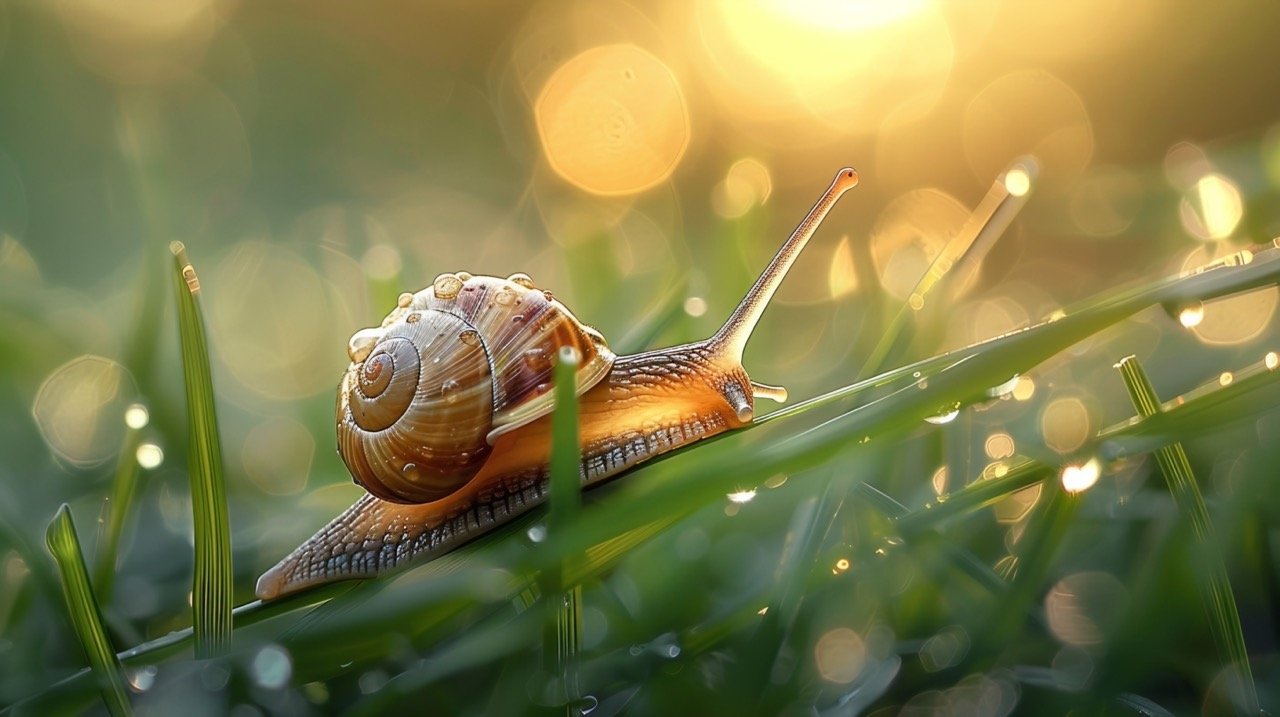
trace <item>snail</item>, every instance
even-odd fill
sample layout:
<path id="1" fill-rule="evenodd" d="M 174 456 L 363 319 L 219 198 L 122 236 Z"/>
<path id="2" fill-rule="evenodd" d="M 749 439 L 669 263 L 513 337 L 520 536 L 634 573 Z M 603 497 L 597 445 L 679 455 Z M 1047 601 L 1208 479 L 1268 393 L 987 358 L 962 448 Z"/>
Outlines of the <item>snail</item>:
<path id="1" fill-rule="evenodd" d="M 753 422 L 755 397 L 785 401 L 786 389 L 751 381 L 742 365 L 743 351 L 753 329 L 794 261 L 842 194 L 857 184 L 857 172 L 843 168 L 722 326 L 707 340 L 631 355 L 615 356 L 599 333 L 582 323 L 563 305 L 521 273 L 503 279 L 460 272 L 443 274 L 421 292 L 404 294 L 379 327 L 356 331 L 347 346 L 351 362 L 340 384 L 337 411 L 338 450 L 356 482 L 369 492 L 258 579 L 257 596 L 266 601 L 322 583 L 368 577 L 442 554 L 509 521 L 543 501 L 548 494 L 552 363 L 560 347 L 573 346 L 581 357 L 576 377 L 580 416 L 581 477 L 584 487 L 596 485 L 664 452 Z"/>

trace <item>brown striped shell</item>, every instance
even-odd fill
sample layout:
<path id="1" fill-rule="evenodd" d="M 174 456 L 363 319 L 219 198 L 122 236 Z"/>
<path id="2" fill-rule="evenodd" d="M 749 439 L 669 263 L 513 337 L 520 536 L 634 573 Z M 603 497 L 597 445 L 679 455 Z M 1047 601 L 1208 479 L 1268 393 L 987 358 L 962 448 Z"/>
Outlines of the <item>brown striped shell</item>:
<path id="1" fill-rule="evenodd" d="M 550 387 L 553 357 L 562 346 L 574 346 L 582 357 L 576 382 L 580 394 L 607 376 L 615 358 L 600 334 L 579 322 L 569 310 L 520 273 L 505 279 L 460 273 L 439 275 L 433 285 L 415 294 L 404 294 L 380 327 L 357 331 L 347 345 L 351 363 L 340 386 L 337 414 L 338 451 L 357 482 L 378 498 L 399 503 L 424 503 L 443 498 L 467 483 L 483 466 L 497 437 L 550 413 L 554 405 Z"/>

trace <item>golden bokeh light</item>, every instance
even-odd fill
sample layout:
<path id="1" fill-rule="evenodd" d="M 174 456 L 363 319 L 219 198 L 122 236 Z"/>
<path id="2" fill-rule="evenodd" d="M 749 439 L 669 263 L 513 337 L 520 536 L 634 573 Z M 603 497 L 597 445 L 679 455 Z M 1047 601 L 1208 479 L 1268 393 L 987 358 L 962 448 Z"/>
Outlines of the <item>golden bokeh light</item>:
<path id="1" fill-rule="evenodd" d="M 1100 477 L 1101 473 L 1101 465 L 1095 457 L 1081 465 L 1070 464 L 1063 467 L 1060 474 L 1060 480 L 1064 490 L 1070 493 L 1080 493 L 1094 486 Z"/>
<path id="2" fill-rule="evenodd" d="M 1212 165 L 1204 149 L 1193 143 L 1184 141 L 1173 144 L 1166 152 L 1163 162 L 1163 172 L 1168 183 L 1179 191 L 1191 191 L 1198 180 L 1213 171 Z"/>
<path id="3" fill-rule="evenodd" d="M 854 681 L 862 671 L 867 661 L 867 649 L 861 636 L 854 630 L 842 627 L 829 630 L 820 637 L 814 649 L 814 658 L 817 669 L 822 678 L 835 684 L 848 684 Z"/>
<path id="4" fill-rule="evenodd" d="M 1046 445 L 1060 454 L 1070 453 L 1081 447 L 1090 435 L 1091 420 L 1089 411 L 1083 400 L 1075 396 L 1053 398 L 1044 408 L 1041 415 L 1041 429 Z"/>
<path id="5" fill-rule="evenodd" d="M 949 78 L 955 55 L 949 24 L 934 3 L 926 0 L 892 3 L 863 0 L 794 3 L 781 0 L 745 3 L 729 0 L 708 1 L 697 3 L 696 40 L 707 54 L 708 87 L 724 105 L 736 108 L 735 118 L 744 123 L 788 123 L 809 119 L 808 132 L 769 132 L 776 144 L 812 142 L 813 118 L 835 133 L 873 131 L 894 109 L 909 102 L 918 114 L 927 111 L 937 102 Z"/>
<path id="6" fill-rule="evenodd" d="M 609 196 L 636 194 L 669 179 L 684 155 L 690 139 L 689 115 L 679 82 L 668 67 L 647 51 L 635 45 L 619 44 L 592 48 L 570 59 L 552 74 L 539 94 L 534 109 L 538 132 L 547 162 L 561 178 L 590 193 Z"/>
<path id="7" fill-rule="evenodd" d="M 976 177 L 985 182 L 998 175 L 1012 159 L 1021 155 L 1034 155 L 1046 180 L 1062 183 L 1075 180 L 1088 165 L 1094 150 L 1093 132 L 1088 113 L 1078 94 L 1069 86 L 1048 72 L 1037 70 L 1023 70 L 997 79 L 977 94 L 966 109 L 963 118 L 963 138 L 965 153 Z"/>
<path id="8" fill-rule="evenodd" d="M 1243 216 L 1243 202 L 1240 191 L 1234 182 L 1222 174 L 1210 173 L 1203 176 L 1196 181 L 1190 194 L 1181 201 L 1179 214 L 1184 230 L 1201 240 L 1221 240 L 1231 237 Z"/>
<path id="9" fill-rule="evenodd" d="M 55 5 L 65 26 L 75 40 L 73 46 L 86 66 L 110 79 L 127 84 L 139 84 L 171 80 L 184 76 L 198 63 L 233 3 L 221 0 L 59 0 Z"/>
<path id="10" fill-rule="evenodd" d="M 1009 194 L 1015 197 L 1021 197 L 1026 195 L 1030 191 L 1032 182 L 1030 174 L 1024 169 L 1018 167 L 1007 172 L 1003 180 L 1004 185 Z"/>
<path id="11" fill-rule="evenodd" d="M 828 272 L 828 288 L 832 299 L 837 299 L 855 292 L 858 287 L 857 273 L 854 264 L 852 249 L 848 236 L 842 236 L 833 251 Z"/>
<path id="12" fill-rule="evenodd" d="M 334 286 L 325 281 L 301 255 L 280 245 L 250 240 L 236 245 L 201 283 L 235 289 L 209 292 L 207 310 L 213 346 L 236 380 L 246 387 L 268 398 L 295 399 L 330 389 L 345 362 L 345 353 L 339 348 L 345 345 L 349 327 L 355 323 L 344 299 Z"/>
<path id="13" fill-rule="evenodd" d="M 1280 303 L 1280 288 L 1271 286 L 1213 300 L 1184 308 L 1179 314 L 1179 321 L 1193 331 L 1198 340 L 1209 345 L 1233 345 L 1246 343 L 1261 336 L 1272 320 Z M 1182 265 L 1184 271 L 1189 271 L 1218 260 L 1233 257 L 1239 248 L 1231 246 L 1229 242 L 1213 242 L 1200 245 L 1188 255 Z"/>
<path id="14" fill-rule="evenodd" d="M 890 202 L 880 214 L 870 233 L 871 256 L 876 273 L 884 289 L 895 298 L 905 301 L 936 258 L 964 225 L 970 214 L 969 210 L 952 196 L 940 190 L 930 188 L 907 192 Z"/>
<path id="15" fill-rule="evenodd" d="M 1054 636 L 1067 645 L 1088 646 L 1100 644 L 1103 640 L 1107 630 L 1124 609 L 1128 594 L 1123 584 L 1115 577 L 1107 572 L 1090 572 L 1073 573 L 1062 579 L 1052 587 L 1045 599 L 1045 615 Z"/>
<path id="16" fill-rule="evenodd" d="M 933 474 L 930 482 L 936 496 L 942 496 L 948 492 L 948 470 L 946 464 L 938 468 Z"/>
<path id="17" fill-rule="evenodd" d="M 988 457 L 994 460 L 1000 460 L 1012 457 L 1015 452 L 1015 444 L 1013 438 L 1008 433 L 1002 432 L 996 432 L 987 437 L 984 443 L 984 451 Z"/>
<path id="18" fill-rule="evenodd" d="M 994 510 L 997 521 L 1003 524 L 1013 524 L 1019 522 L 1029 515 L 1042 494 L 1042 487 L 1039 483 L 1017 491 L 1003 498 L 995 504 Z"/>
<path id="19" fill-rule="evenodd" d="M 1030 399 L 1034 396 L 1036 389 L 1036 385 L 1033 379 L 1027 376 L 1019 376 L 1013 388 L 1012 393 L 1013 398 L 1018 401 L 1026 401 Z"/>
<path id="20" fill-rule="evenodd" d="M 765 204 L 772 192 L 772 177 L 767 167 L 757 159 L 745 158 L 734 163 L 729 169 L 724 178 L 712 190 L 712 208 L 719 216 L 730 219 L 740 217 L 752 208 Z"/>
<path id="21" fill-rule="evenodd" d="M 125 425 L 120 419 L 133 392 L 131 377 L 119 363 L 100 356 L 84 355 L 58 366 L 43 380 L 33 401 L 32 414 L 41 435 L 51 450 L 61 459 L 75 466 L 86 467 L 102 463 L 114 455 L 122 439 Z"/>
<path id="22" fill-rule="evenodd" d="M 241 451 L 241 460 L 245 472 L 258 488 L 267 493 L 275 495 L 287 495 L 299 493 L 306 487 L 316 447 L 315 441 L 310 432 L 300 423 L 294 419 L 281 417 L 264 420 L 253 427 L 245 438 Z"/>

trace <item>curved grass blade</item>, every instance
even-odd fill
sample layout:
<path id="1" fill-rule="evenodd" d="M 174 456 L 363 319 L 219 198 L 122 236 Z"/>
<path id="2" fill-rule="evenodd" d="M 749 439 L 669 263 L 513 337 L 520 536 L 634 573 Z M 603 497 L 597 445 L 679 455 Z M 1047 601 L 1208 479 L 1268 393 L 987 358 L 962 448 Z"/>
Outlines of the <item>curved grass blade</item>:
<path id="1" fill-rule="evenodd" d="M 89 661 L 108 711 L 116 717 L 132 714 L 122 666 L 105 632 L 101 615 L 88 574 L 69 507 L 63 504 L 49 525 L 46 534 L 46 543 L 56 562 L 61 575 L 69 615 Z"/>
<path id="2" fill-rule="evenodd" d="M 139 468 L 136 453 L 141 441 L 141 431 L 129 425 L 126 431 L 113 479 L 112 492 L 107 504 L 107 518 L 97 545 L 94 566 L 94 583 L 99 598 L 105 605 L 110 603 L 117 563 L 120 537 L 134 496 Z"/>
<path id="3" fill-rule="evenodd" d="M 229 523 L 222 465 L 222 457 L 206 338 L 198 300 L 199 280 L 180 241 L 170 246 L 174 259 L 176 298 L 189 424 L 189 466 L 195 537 L 195 549 L 192 610 L 197 656 L 210 657 L 222 653 L 229 643 L 232 627 L 233 588 Z"/>
<path id="4" fill-rule="evenodd" d="M 1259 702 L 1235 598 L 1221 554 L 1215 548 L 1212 522 L 1185 450 L 1180 442 L 1173 442 L 1156 450 L 1157 460 L 1181 517 L 1190 525 L 1197 542 L 1210 565 L 1208 574 L 1199 584 L 1206 610 L 1212 618 L 1210 627 L 1220 656 L 1236 684 L 1231 693 L 1243 703 L 1236 706 L 1243 712 L 1255 715 L 1259 710 Z M 1135 356 L 1128 356 L 1120 361 L 1117 365 L 1138 415 L 1146 418 L 1162 412 L 1161 404 L 1145 371 Z"/>
<path id="5" fill-rule="evenodd" d="M 866 377 L 878 373 L 895 348 L 904 344 L 901 340 L 911 321 L 926 306 L 926 298 L 950 276 L 952 290 L 945 293 L 953 297 L 964 285 L 963 279 L 971 276 L 990 247 L 1006 230 L 1028 199 L 1029 184 L 1038 169 L 1033 158 L 1025 157 L 1020 159 L 995 180 L 985 196 L 960 229 L 946 244 L 916 283 L 906 303 L 902 305 L 865 362 L 859 376 Z M 1015 193 L 1010 190 L 1007 177 L 1015 173 L 1026 180 L 1028 186 Z M 953 273 L 952 268 L 962 269 Z"/>

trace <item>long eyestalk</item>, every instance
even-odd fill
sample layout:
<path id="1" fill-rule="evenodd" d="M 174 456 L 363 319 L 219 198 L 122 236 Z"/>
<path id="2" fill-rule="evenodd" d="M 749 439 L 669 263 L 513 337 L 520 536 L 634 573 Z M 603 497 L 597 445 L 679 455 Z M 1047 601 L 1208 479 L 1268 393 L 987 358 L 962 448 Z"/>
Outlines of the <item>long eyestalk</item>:
<path id="1" fill-rule="evenodd" d="M 843 194 L 858 184 L 858 174 L 853 168 L 844 168 L 839 171 L 831 184 L 775 256 L 719 331 L 707 342 L 725 357 L 741 363 L 743 352 L 753 330 L 777 289 L 809 240 Z"/>

